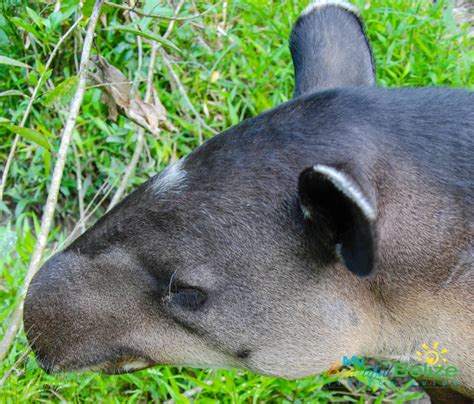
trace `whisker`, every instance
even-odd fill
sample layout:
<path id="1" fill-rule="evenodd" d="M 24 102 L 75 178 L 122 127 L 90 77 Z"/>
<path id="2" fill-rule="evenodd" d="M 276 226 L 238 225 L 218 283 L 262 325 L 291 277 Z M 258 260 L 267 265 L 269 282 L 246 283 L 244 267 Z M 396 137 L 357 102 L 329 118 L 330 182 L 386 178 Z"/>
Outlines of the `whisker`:
<path id="1" fill-rule="evenodd" d="M 178 270 L 176 269 L 171 276 L 170 279 L 168 287 L 168 295 L 169 299 L 171 297 L 171 293 L 172 285 L 173 281 L 176 276 Z"/>

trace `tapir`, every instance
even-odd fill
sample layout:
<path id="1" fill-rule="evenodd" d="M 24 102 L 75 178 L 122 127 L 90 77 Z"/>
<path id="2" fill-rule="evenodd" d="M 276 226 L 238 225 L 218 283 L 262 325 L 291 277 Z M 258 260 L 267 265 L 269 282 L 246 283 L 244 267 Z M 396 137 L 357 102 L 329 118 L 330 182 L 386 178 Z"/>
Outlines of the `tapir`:
<path id="1" fill-rule="evenodd" d="M 295 90 L 293 99 L 217 135 L 140 186 L 66 248 L 50 258 L 36 274 L 25 298 L 24 327 L 40 366 L 48 372 L 90 370 L 111 373 L 129 372 L 159 364 L 204 367 L 238 368 L 284 378 L 297 378 L 318 374 L 351 356 L 387 359 L 411 366 L 418 363 L 423 345 L 431 349 L 429 364 L 455 367 L 448 382 L 449 389 L 429 388 L 434 401 L 457 402 L 474 397 L 473 336 L 473 182 L 474 94 L 468 90 L 429 87 L 390 89 L 376 87 L 372 52 L 357 10 L 345 1 L 317 0 L 305 9 L 292 28 L 290 46 L 295 72 Z M 430 379 L 424 373 L 418 379 Z"/>

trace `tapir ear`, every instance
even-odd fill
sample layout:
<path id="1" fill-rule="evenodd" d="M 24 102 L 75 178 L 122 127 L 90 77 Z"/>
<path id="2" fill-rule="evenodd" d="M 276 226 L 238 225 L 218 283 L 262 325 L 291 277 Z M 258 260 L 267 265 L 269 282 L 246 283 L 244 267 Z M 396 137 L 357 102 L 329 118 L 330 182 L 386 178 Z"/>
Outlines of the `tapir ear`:
<path id="1" fill-rule="evenodd" d="M 324 165 L 317 165 L 303 171 L 299 178 L 299 199 L 306 221 L 316 221 L 324 218 L 329 224 L 334 235 L 333 241 L 336 252 L 347 268 L 356 275 L 367 276 L 374 271 L 376 258 L 375 209 L 356 181 L 349 175 L 335 168 Z"/>
<path id="2" fill-rule="evenodd" d="M 344 87 L 372 86 L 375 82 L 375 67 L 369 42 L 356 8 L 345 0 L 313 0 L 297 20 L 292 30 L 290 41 L 290 48 L 294 66 L 295 78 L 295 97 L 313 92 L 331 88 Z"/>

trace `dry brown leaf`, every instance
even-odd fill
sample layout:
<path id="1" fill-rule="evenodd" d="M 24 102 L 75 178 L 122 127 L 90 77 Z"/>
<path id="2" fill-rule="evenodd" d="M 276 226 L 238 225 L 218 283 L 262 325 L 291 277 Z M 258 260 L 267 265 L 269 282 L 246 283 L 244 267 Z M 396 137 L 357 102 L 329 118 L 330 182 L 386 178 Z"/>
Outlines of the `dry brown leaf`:
<path id="1" fill-rule="evenodd" d="M 137 99 L 131 101 L 130 105 L 126 112 L 131 117 L 138 118 L 142 121 L 144 121 L 153 128 L 157 128 L 159 122 L 158 118 L 155 114 L 155 111 L 152 105 L 144 102 L 144 101 Z"/>
<path id="2" fill-rule="evenodd" d="M 114 101 L 121 107 L 124 108 L 128 107 L 130 100 L 130 85 L 127 78 L 118 69 L 111 65 L 102 57 L 100 65 L 102 68 L 104 84 L 108 84 L 105 89 L 109 89 Z"/>
<path id="3" fill-rule="evenodd" d="M 177 130 L 166 118 L 167 113 L 159 98 L 155 89 L 152 89 L 152 103 L 143 101 L 138 93 L 132 94 L 132 89 L 128 81 L 122 72 L 107 62 L 106 59 L 100 56 L 95 56 L 91 61 L 89 77 L 95 84 L 99 85 L 102 91 L 101 100 L 107 105 L 110 119 L 115 121 L 119 113 L 128 117 L 128 118 L 149 131 L 157 137 L 160 133 L 159 124 L 170 130 Z"/>
<path id="4" fill-rule="evenodd" d="M 141 105 L 143 112 L 144 110 L 144 116 L 147 122 L 153 127 L 158 127 L 160 119 L 161 121 L 165 117 L 161 116 L 160 115 L 160 111 L 153 105 L 149 103 L 144 102 L 143 101 Z"/>
<path id="5" fill-rule="evenodd" d="M 161 101 L 155 88 L 153 86 L 152 91 L 152 97 L 154 106 L 160 111 L 160 115 L 161 115 L 166 118 L 167 112 Z"/>
<path id="6" fill-rule="evenodd" d="M 89 77 L 94 83 L 100 86 L 103 92 L 108 97 L 103 99 L 109 108 L 109 116 L 117 116 L 113 109 L 117 110 L 117 107 L 125 109 L 130 105 L 130 85 L 126 77 L 116 68 L 107 62 L 106 59 L 100 56 L 96 56 L 91 58 L 90 67 L 90 72 Z M 114 102 L 116 104 L 115 108 L 111 107 Z"/>
<path id="7" fill-rule="evenodd" d="M 102 101 L 107 105 L 108 109 L 108 119 L 109 119 L 115 122 L 116 121 L 118 116 L 118 112 L 117 107 L 111 96 L 109 96 L 106 92 L 102 92 L 101 97 L 101 101 Z"/>
<path id="8" fill-rule="evenodd" d="M 144 113 L 141 107 L 140 100 L 132 100 L 130 104 L 128 109 L 125 112 L 126 114 L 130 119 L 139 121 L 142 124 L 147 122 L 144 118 Z"/>

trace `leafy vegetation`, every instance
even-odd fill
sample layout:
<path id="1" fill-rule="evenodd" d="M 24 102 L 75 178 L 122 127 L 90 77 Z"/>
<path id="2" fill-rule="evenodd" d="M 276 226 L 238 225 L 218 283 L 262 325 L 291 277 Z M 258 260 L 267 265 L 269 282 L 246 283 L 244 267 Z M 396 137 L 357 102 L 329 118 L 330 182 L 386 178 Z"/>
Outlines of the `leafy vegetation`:
<path id="1" fill-rule="evenodd" d="M 175 159 L 187 154 L 210 136 L 291 98 L 293 88 L 292 67 L 287 43 L 291 25 L 305 5 L 296 0 L 275 2 L 259 0 L 184 2 L 170 35 L 164 38 L 176 7 L 156 0 L 145 0 L 136 13 L 108 4 L 104 6 L 93 50 L 123 73 L 143 99 L 153 42 L 162 47 L 154 66 L 153 86 L 166 111 L 170 126 L 153 135 L 145 131 L 144 149 L 127 186 L 129 191 Z M 4 167 L 17 134 L 18 143 L 0 204 L 0 315 L 3 334 L 17 298 L 38 235 L 41 215 L 70 101 L 76 89 L 79 57 L 87 21 L 93 2 L 86 0 L 82 9 L 78 0 L 27 2 L 23 0 L 11 0 L 0 3 L 0 164 Z M 151 400 L 249 402 L 265 401 L 314 402 L 340 401 L 361 402 L 371 397 L 377 402 L 404 402 L 422 395 L 411 389 L 411 382 L 381 379 L 381 386 L 373 386 L 361 375 L 357 384 L 335 377 L 318 376 L 296 381 L 288 381 L 237 371 L 186 369 L 159 367 L 132 374 L 113 376 L 90 374 L 47 375 L 39 369 L 32 354 L 27 354 L 25 337 L 22 331 L 0 368 L 0 402 L 50 401 L 133 402 Z M 472 33 L 455 22 L 451 3 L 420 0 L 357 0 L 374 50 L 378 84 L 382 86 L 474 86 L 474 51 Z M 121 114 L 115 121 L 108 118 L 108 106 L 101 100 L 102 86 L 91 83 L 86 93 L 73 137 L 73 145 L 67 158 L 48 255 L 62 246 L 105 212 L 133 154 L 137 141 L 137 125 Z M 23 119 L 35 87 L 36 93 L 28 119 Z M 181 85 L 174 78 L 166 64 L 164 53 Z M 73 27 L 81 14 L 85 17 Z M 142 14 L 154 14 L 162 17 L 150 17 Z"/>

